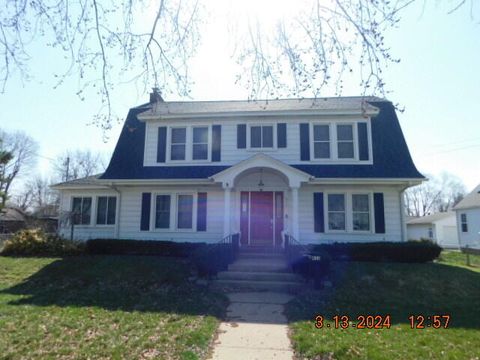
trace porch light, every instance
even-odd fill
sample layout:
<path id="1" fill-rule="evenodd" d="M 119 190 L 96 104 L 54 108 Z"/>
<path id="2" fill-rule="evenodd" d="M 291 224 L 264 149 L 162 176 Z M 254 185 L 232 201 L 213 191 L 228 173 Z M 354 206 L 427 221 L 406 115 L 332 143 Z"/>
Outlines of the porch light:
<path id="1" fill-rule="evenodd" d="M 263 168 L 260 168 L 260 180 L 258 184 L 258 185 L 260 189 L 260 191 L 263 191 L 263 187 L 266 185 L 263 183 Z"/>

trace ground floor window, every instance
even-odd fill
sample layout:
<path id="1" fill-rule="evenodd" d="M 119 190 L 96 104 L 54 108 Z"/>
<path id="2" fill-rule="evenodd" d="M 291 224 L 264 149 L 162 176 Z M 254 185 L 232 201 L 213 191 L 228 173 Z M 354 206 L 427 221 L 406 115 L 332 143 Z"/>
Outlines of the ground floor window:
<path id="1" fill-rule="evenodd" d="M 352 223 L 354 231 L 370 231 L 370 217 L 369 194 L 352 194 Z"/>
<path id="2" fill-rule="evenodd" d="M 162 229 L 170 229 L 170 218 L 171 196 L 169 195 L 156 195 L 155 222 L 155 228 Z"/>
<path id="3" fill-rule="evenodd" d="M 468 232 L 468 231 L 467 214 L 463 213 L 460 215 L 461 219 L 461 228 L 462 232 Z"/>
<path id="4" fill-rule="evenodd" d="M 345 230 L 346 221 L 345 220 L 345 194 L 328 194 L 328 230 L 340 231 Z"/>
<path id="5" fill-rule="evenodd" d="M 90 225 L 91 217 L 91 213 L 92 197 L 74 197 L 72 203 L 72 207 L 73 223 L 76 225 Z"/>
<path id="6" fill-rule="evenodd" d="M 97 209 L 97 217 L 96 221 L 97 225 L 115 225 L 116 207 L 116 197 L 114 196 L 106 197 L 108 196 L 102 196 L 98 198 Z"/>
<path id="7" fill-rule="evenodd" d="M 181 194 L 183 195 L 178 195 L 177 200 L 177 229 L 192 229 L 193 225 L 193 195 L 189 195 Z"/>

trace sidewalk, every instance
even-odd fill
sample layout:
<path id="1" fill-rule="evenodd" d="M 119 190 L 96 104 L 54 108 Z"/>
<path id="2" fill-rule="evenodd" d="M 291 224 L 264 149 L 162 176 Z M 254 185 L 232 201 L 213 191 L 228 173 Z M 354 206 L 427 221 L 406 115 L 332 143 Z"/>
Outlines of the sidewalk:
<path id="1" fill-rule="evenodd" d="M 211 359 L 215 360 L 246 359 L 266 359 L 293 359 L 293 353 L 288 335 L 287 321 L 283 313 L 284 305 L 293 297 L 287 294 L 268 292 L 247 292 L 245 293 L 233 293 L 227 294 L 231 302 L 227 310 L 227 320 L 221 323 L 219 330 L 219 335 L 215 343 Z"/>

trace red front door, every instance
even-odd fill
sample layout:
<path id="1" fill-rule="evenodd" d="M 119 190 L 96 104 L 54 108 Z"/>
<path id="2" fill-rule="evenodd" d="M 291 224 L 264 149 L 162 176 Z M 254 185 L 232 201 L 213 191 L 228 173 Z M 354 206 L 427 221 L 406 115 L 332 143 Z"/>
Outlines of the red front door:
<path id="1" fill-rule="evenodd" d="M 273 217 L 274 209 L 273 205 L 274 197 L 273 192 L 250 192 L 250 245 L 273 245 Z"/>

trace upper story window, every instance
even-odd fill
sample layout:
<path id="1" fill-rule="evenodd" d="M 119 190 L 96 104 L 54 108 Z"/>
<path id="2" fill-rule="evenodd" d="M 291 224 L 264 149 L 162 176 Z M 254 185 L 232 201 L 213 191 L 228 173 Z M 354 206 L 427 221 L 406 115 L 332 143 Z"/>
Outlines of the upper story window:
<path id="1" fill-rule="evenodd" d="M 468 232 L 468 231 L 467 214 L 463 213 L 460 215 L 461 219 L 461 231 L 464 232 Z"/>
<path id="2" fill-rule="evenodd" d="M 116 205 L 116 196 L 102 196 L 98 197 L 97 204 L 97 216 L 96 221 L 97 225 L 115 225 Z"/>
<path id="3" fill-rule="evenodd" d="M 329 125 L 313 125 L 313 133 L 314 155 L 314 159 L 328 159 L 331 157 L 330 144 L 330 129 Z"/>
<path id="4" fill-rule="evenodd" d="M 72 203 L 73 223 L 76 225 L 90 225 L 91 216 L 92 198 L 90 197 L 74 197 Z"/>
<path id="5" fill-rule="evenodd" d="M 337 151 L 339 159 L 354 159 L 354 148 L 353 125 L 349 124 L 337 124 Z"/>
<path id="6" fill-rule="evenodd" d="M 184 128 L 171 128 L 171 137 L 170 158 L 172 160 L 185 160 L 186 154 L 186 148 L 187 128 L 183 127 Z"/>
<path id="7" fill-rule="evenodd" d="M 274 133 L 272 125 L 265 125 L 261 126 L 250 126 L 250 148 L 273 148 L 274 140 Z"/>
<path id="8" fill-rule="evenodd" d="M 193 127 L 192 156 L 192 160 L 208 160 L 208 129 L 210 129 L 206 126 L 204 127 Z"/>

